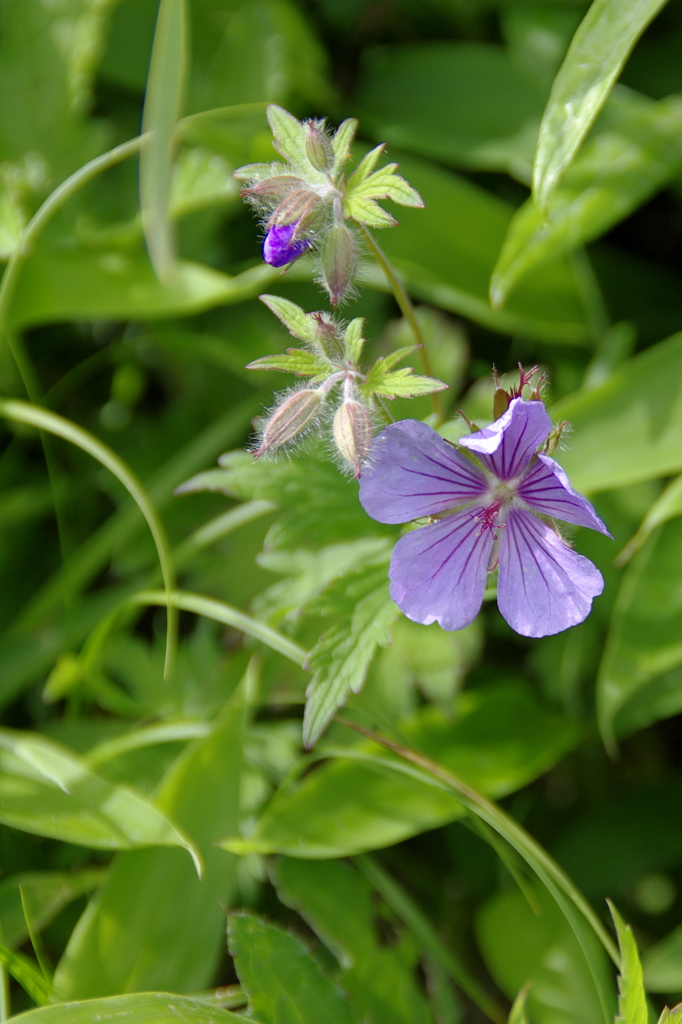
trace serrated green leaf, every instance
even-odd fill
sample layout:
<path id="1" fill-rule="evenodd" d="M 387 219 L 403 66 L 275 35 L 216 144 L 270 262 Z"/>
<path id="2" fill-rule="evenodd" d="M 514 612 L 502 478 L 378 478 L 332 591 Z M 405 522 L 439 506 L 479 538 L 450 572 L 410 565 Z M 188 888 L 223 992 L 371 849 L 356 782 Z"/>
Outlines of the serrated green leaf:
<path id="1" fill-rule="evenodd" d="M 358 122 L 356 118 L 350 118 L 343 121 L 332 138 L 332 145 L 335 157 L 331 175 L 336 179 L 342 169 L 344 164 L 349 158 L 351 150 L 351 146 L 357 130 Z"/>
<path id="2" fill-rule="evenodd" d="M 541 210 L 531 198 L 514 215 L 491 279 L 490 292 L 493 306 L 501 306 L 517 282 L 533 267 L 549 259 L 558 257 L 596 238 L 621 220 L 677 173 L 682 165 L 682 98 L 674 96 L 641 109 L 639 105 L 612 130 L 600 132 L 590 140 L 553 194 L 549 209 Z"/>
<path id="3" fill-rule="evenodd" d="M 663 5 L 666 0 L 594 0 L 574 36 L 561 68 L 554 82 L 541 125 L 533 173 L 533 188 L 535 199 L 542 210 L 546 209 L 553 191 L 564 172 L 570 164 L 609 94 L 635 42 Z"/>
<path id="4" fill-rule="evenodd" d="M 412 397 L 431 394 L 448 388 L 448 385 L 433 378 L 414 374 L 412 367 L 407 367 L 386 374 L 378 385 L 372 388 L 373 393 L 387 398 Z"/>
<path id="5" fill-rule="evenodd" d="M 356 1019 L 374 1024 L 433 1024 L 424 996 L 418 987 L 413 973 L 420 954 L 403 935 L 388 947 L 381 943 L 375 924 L 376 907 L 372 887 L 353 866 L 339 861 L 307 861 L 281 857 L 275 864 L 272 873 L 280 900 L 297 910 L 334 954 L 344 969 L 339 981 L 349 997 Z"/>
<path id="6" fill-rule="evenodd" d="M 361 199 L 365 198 L 390 199 L 402 205 L 420 208 L 424 206 L 423 200 L 417 191 L 413 188 L 400 176 L 394 173 L 399 164 L 393 163 L 375 172 L 364 180 L 358 182 L 352 189 L 349 181 L 349 194 L 351 198 Z"/>
<path id="7" fill-rule="evenodd" d="M 636 943 L 630 925 L 626 925 L 611 901 L 607 900 L 617 932 L 621 958 L 621 964 L 619 978 L 619 1019 L 623 1024 L 648 1024 L 648 1013 L 641 965 Z"/>
<path id="8" fill-rule="evenodd" d="M 0 944 L 0 962 L 8 972 L 24 989 L 37 1005 L 42 1006 L 46 1005 L 50 999 L 50 985 L 36 965 L 23 954 L 11 950 Z"/>
<path id="9" fill-rule="evenodd" d="M 174 994 L 158 992 L 142 992 L 76 1002 L 60 1003 L 28 1011 L 12 1018 L 22 1024 L 92 1024 L 96 1021 L 115 1021 L 119 1024 L 197 1024 L 247 1024 L 246 1018 L 229 1012 L 201 1001 Z"/>
<path id="10" fill-rule="evenodd" d="M 351 196 L 344 201 L 344 211 L 346 216 L 368 226 L 378 229 L 395 226 L 399 223 L 386 211 L 381 208 L 373 199 Z"/>
<path id="11" fill-rule="evenodd" d="M 308 688 L 303 730 L 304 744 L 309 748 L 317 741 L 340 706 L 344 704 L 350 691 L 356 693 L 362 688 L 368 668 L 377 647 L 388 642 L 389 629 L 398 612 L 389 595 L 385 554 L 378 565 L 375 560 L 356 572 L 350 574 L 331 586 L 309 610 L 313 613 L 345 615 L 343 620 L 325 633 L 310 652 L 306 667 L 316 673 Z"/>
<path id="12" fill-rule="evenodd" d="M 677 1006 L 671 1009 L 667 1007 L 664 1008 L 659 1019 L 658 1024 L 681 1024 L 682 1020 L 682 1004 L 678 1004 Z"/>
<path id="13" fill-rule="evenodd" d="M 311 344 L 316 340 L 316 328 L 314 318 L 306 313 L 297 305 L 289 300 L 279 296 L 264 294 L 258 297 L 280 320 L 293 336 Z"/>
<path id="14" fill-rule="evenodd" d="M 295 349 L 289 349 L 287 354 L 283 354 L 261 357 L 246 365 L 246 369 L 277 370 L 293 373 L 299 376 L 315 376 L 319 374 L 327 374 L 331 372 L 329 364 L 324 361 L 313 353 L 305 350 Z"/>
<path id="15" fill-rule="evenodd" d="M 267 109 L 267 116 L 275 141 L 275 147 L 297 172 L 305 176 L 307 181 L 325 182 L 325 174 L 316 170 L 309 161 L 306 152 L 306 139 L 307 135 L 305 126 L 283 108 L 275 104 L 270 104 Z"/>
<path id="16" fill-rule="evenodd" d="M 365 181 L 375 167 L 378 160 L 385 150 L 385 143 L 382 143 L 377 146 L 366 153 L 349 179 L 347 187 L 347 194 L 352 194 L 355 188 Z M 394 164 L 393 167 L 398 166 Z"/>
<path id="17" fill-rule="evenodd" d="M 301 941 L 289 932 L 250 913 L 243 912 L 228 915 L 228 944 L 241 983 L 248 995 L 250 1012 L 265 1024 L 342 1024 L 354 1024 L 348 1004 L 340 990 L 324 976 L 317 962 Z"/>
<path id="18" fill-rule="evenodd" d="M 356 364 L 360 358 L 364 344 L 363 330 L 365 321 L 364 318 L 356 318 L 347 325 L 344 341 L 346 356 L 349 361 Z"/>

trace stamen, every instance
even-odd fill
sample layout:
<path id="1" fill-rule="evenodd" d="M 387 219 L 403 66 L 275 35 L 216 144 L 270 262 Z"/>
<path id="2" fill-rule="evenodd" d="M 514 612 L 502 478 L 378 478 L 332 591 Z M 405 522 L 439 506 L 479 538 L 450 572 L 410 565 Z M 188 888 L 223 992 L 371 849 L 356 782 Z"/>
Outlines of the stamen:
<path id="1" fill-rule="evenodd" d="M 504 502 L 501 497 L 494 502 L 480 511 L 478 515 L 471 515 L 472 519 L 480 524 L 480 528 L 475 535 L 480 536 L 486 529 L 490 530 L 493 540 L 497 539 L 497 535 L 495 531 L 504 528 L 505 524 L 496 524 L 496 519 Z"/>

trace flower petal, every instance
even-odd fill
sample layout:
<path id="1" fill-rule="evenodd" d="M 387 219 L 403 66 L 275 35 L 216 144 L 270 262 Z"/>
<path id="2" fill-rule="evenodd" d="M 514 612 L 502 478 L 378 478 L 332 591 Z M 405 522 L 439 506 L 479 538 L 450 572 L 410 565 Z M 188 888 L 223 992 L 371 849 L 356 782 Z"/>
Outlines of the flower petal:
<path id="1" fill-rule="evenodd" d="M 487 483 L 483 474 L 470 462 L 449 445 L 430 426 L 415 420 L 405 420 L 390 425 L 374 440 L 360 477 L 360 500 L 366 512 L 377 521 L 385 523 L 401 523 L 449 509 L 458 504 L 481 497 L 487 491 Z"/>
<path id="2" fill-rule="evenodd" d="M 573 489 L 563 468 L 554 460 L 548 456 L 540 454 L 537 461 L 529 470 L 517 490 L 517 495 L 535 510 L 579 526 L 584 526 L 600 532 L 610 537 L 612 536 L 606 526 L 600 518 L 589 501 Z"/>
<path id="3" fill-rule="evenodd" d="M 515 631 L 523 636 L 540 637 L 555 634 L 584 621 L 591 609 L 592 599 L 602 592 L 604 584 L 601 574 L 591 562 L 568 547 L 551 527 L 531 514 L 519 509 L 510 509 L 501 536 L 498 589 L 498 604 L 501 614 Z"/>
<path id="4" fill-rule="evenodd" d="M 312 241 L 305 239 L 292 241 L 297 225 L 293 223 L 285 225 L 275 225 L 268 230 L 263 242 L 263 261 L 275 267 L 284 266 L 304 254 L 311 247 Z"/>
<path id="5" fill-rule="evenodd" d="M 475 452 L 500 480 L 507 481 L 520 476 L 526 468 L 535 451 L 548 435 L 552 425 L 550 417 L 541 401 L 527 401 L 517 397 L 510 404 L 506 412 L 491 425 L 476 433 L 462 437 L 459 444 Z"/>
<path id="6" fill-rule="evenodd" d="M 389 575 L 391 580 L 391 597 L 408 618 L 425 625 L 437 621 L 444 630 L 459 630 L 471 623 L 481 608 L 485 586 L 487 570 L 493 539 L 491 530 L 481 528 L 470 509 L 449 516 L 430 525 L 412 531 L 398 541 L 392 557 Z"/>

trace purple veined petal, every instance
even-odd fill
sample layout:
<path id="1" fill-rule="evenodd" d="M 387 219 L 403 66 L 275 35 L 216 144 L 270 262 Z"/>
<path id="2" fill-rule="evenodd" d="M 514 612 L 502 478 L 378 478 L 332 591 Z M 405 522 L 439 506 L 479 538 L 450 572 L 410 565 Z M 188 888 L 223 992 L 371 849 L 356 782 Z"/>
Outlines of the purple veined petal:
<path id="1" fill-rule="evenodd" d="M 458 443 L 476 453 L 484 464 L 501 480 L 506 481 L 520 476 L 526 468 L 535 451 L 548 435 L 553 424 L 542 402 L 515 398 L 510 404 L 506 412 L 491 425 L 478 432 L 461 438 Z"/>
<path id="2" fill-rule="evenodd" d="M 590 612 L 593 598 L 601 594 L 604 584 L 601 574 L 590 561 L 567 546 L 550 526 L 531 514 L 519 509 L 510 509 L 501 536 L 497 601 L 501 614 L 515 631 L 524 636 L 537 638 L 558 633 L 583 621 Z"/>
<path id="3" fill-rule="evenodd" d="M 453 514 L 432 524 L 412 531 L 398 541 L 393 553 L 389 574 L 391 582 L 390 596 L 409 619 L 427 625 L 436 620 L 444 630 L 459 630 L 471 623 L 481 608 L 493 538 L 491 530 L 482 528 L 474 518 L 475 508 Z"/>
<path id="4" fill-rule="evenodd" d="M 388 426 L 374 440 L 360 477 L 360 500 L 365 510 L 372 518 L 384 523 L 401 523 L 449 509 L 458 504 L 478 499 L 485 494 L 488 485 L 481 471 L 449 445 L 430 426 L 415 420 L 404 420 Z"/>
<path id="5" fill-rule="evenodd" d="M 608 529 L 598 515 L 589 501 L 573 489 L 563 468 L 554 459 L 539 453 L 537 462 L 532 465 L 517 490 L 517 495 L 530 506 L 537 511 L 573 524 L 590 528 L 612 537 Z"/>
<path id="6" fill-rule="evenodd" d="M 312 241 L 305 239 L 291 241 L 297 227 L 296 223 L 284 225 L 275 225 L 268 230 L 263 242 L 263 260 L 274 267 L 285 266 L 305 253 L 311 247 Z"/>

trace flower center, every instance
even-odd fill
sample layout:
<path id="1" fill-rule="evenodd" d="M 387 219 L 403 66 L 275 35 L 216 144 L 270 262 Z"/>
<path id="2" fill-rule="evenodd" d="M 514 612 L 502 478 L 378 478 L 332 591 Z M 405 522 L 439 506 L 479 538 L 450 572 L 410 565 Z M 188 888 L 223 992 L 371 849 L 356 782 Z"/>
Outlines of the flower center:
<path id="1" fill-rule="evenodd" d="M 472 514 L 472 518 L 479 523 L 480 528 L 477 532 L 478 537 L 486 530 L 490 530 L 493 540 L 497 540 L 497 531 L 504 528 L 504 522 L 497 522 L 501 510 L 513 500 L 516 490 L 505 484 L 498 484 L 489 496 L 493 499 L 487 506 L 477 509 L 476 514 Z"/>

